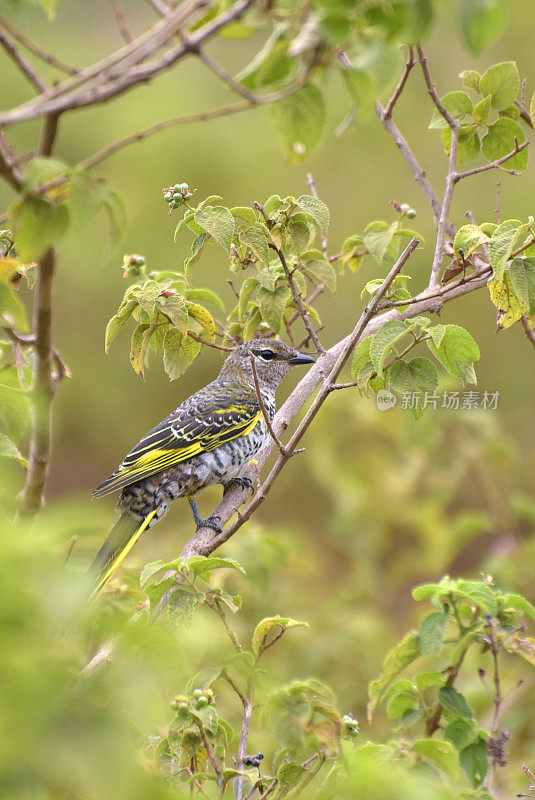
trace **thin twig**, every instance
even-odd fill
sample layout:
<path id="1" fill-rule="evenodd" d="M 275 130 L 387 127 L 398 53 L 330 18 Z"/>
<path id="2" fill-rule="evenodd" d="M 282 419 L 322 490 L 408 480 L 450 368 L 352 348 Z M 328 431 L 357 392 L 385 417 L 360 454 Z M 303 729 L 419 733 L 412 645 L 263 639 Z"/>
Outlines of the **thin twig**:
<path id="1" fill-rule="evenodd" d="M 223 783 L 221 768 L 207 739 L 205 728 L 199 720 L 195 720 L 198 727 L 205 750 L 216 775 L 218 787 L 221 787 Z"/>
<path id="2" fill-rule="evenodd" d="M 267 411 L 264 400 L 261 393 L 255 361 L 255 357 L 253 353 L 249 353 L 254 383 L 258 401 L 267 427 L 270 434 L 282 455 L 288 457 L 292 455 L 280 441 L 274 431 L 271 422 L 271 420 Z"/>
<path id="3" fill-rule="evenodd" d="M 385 117 L 385 110 L 378 100 L 375 105 L 376 113 L 382 123 L 393 139 L 412 171 L 415 179 L 422 189 L 428 200 L 435 216 L 438 221 L 441 211 L 441 206 L 440 201 L 426 175 L 425 171 L 417 160 L 408 143 L 401 133 L 394 121 L 390 118 Z M 448 222 L 448 234 L 453 237 L 455 234 L 455 229 L 452 223 Z"/>
<path id="4" fill-rule="evenodd" d="M 49 156 L 51 155 L 54 143 L 57 135 L 59 118 L 59 114 L 51 114 L 44 117 L 43 122 L 41 137 L 38 150 L 38 155 Z"/>
<path id="5" fill-rule="evenodd" d="M 204 345 L 221 351 L 228 352 L 232 352 L 234 348 L 221 345 L 215 342 L 211 342 L 201 337 L 194 333 L 190 330 L 188 330 L 188 336 L 200 343 Z"/>
<path id="6" fill-rule="evenodd" d="M 217 598 L 214 598 L 213 602 L 206 601 L 207 605 L 214 610 L 221 620 L 233 645 L 238 653 L 242 651 L 242 647 L 235 633 L 232 629 L 230 625 L 226 614 Z"/>
<path id="7" fill-rule="evenodd" d="M 446 121 L 451 131 L 449 161 L 444 195 L 438 220 L 436 244 L 434 257 L 430 276 L 429 287 L 433 288 L 439 285 L 441 265 L 444 255 L 445 236 L 447 232 L 449 220 L 449 215 L 456 179 L 457 152 L 460 126 L 458 121 L 451 116 L 438 97 L 435 87 L 432 82 L 427 63 L 422 47 L 418 46 L 419 60 L 428 91 L 437 109 Z"/>
<path id="8" fill-rule="evenodd" d="M 0 130 L 0 174 L 4 177 L 6 181 L 17 193 L 21 191 L 23 182 L 23 175 L 20 169 L 17 165 L 11 150 L 6 140 L 4 132 Z"/>
<path id="9" fill-rule="evenodd" d="M 268 245 L 276 252 L 283 267 L 287 281 L 291 291 L 293 299 L 297 307 L 299 315 L 303 321 L 306 329 L 319 353 L 324 353 L 325 350 L 318 337 L 312 325 L 292 276 L 292 273 L 288 266 L 284 253 L 278 246 L 271 242 Z M 259 205 L 255 203 L 255 208 Z"/>
<path id="10" fill-rule="evenodd" d="M 121 35 L 125 42 L 129 43 L 134 39 L 129 28 L 125 13 L 120 0 L 112 0 L 113 6 L 118 28 Z"/>
<path id="11" fill-rule="evenodd" d="M 419 44 L 418 51 L 419 60 L 429 94 L 439 112 L 447 122 L 452 131 L 459 128 L 459 124 L 457 120 L 454 119 L 441 102 L 439 98 L 431 78 L 426 58 L 422 48 Z"/>
<path id="12" fill-rule="evenodd" d="M 39 261 L 35 290 L 33 321 L 33 328 L 35 339 L 32 390 L 33 405 L 31 435 L 28 467 L 25 484 L 18 498 L 18 510 L 21 515 L 35 514 L 42 506 L 44 489 L 48 468 L 51 434 L 51 406 L 55 387 L 52 377 L 53 349 L 52 342 L 52 316 L 53 286 L 56 257 L 55 250 L 51 246 Z"/>
<path id="13" fill-rule="evenodd" d="M 45 92 L 47 88 L 46 85 L 28 61 L 22 55 L 6 34 L 4 30 L 0 26 L 0 43 L 17 66 L 22 73 L 39 93 Z"/>
<path id="14" fill-rule="evenodd" d="M 488 170 L 496 168 L 510 159 L 529 145 L 529 141 L 526 139 L 520 146 L 515 138 L 515 148 L 509 153 L 501 158 L 496 160 L 491 163 L 455 174 L 453 180 L 457 182 L 467 177 L 484 172 Z M 510 171 L 510 174 L 518 175 L 519 173 L 515 171 Z"/>
<path id="15" fill-rule="evenodd" d="M 198 57 L 204 65 L 234 91 L 248 100 L 253 105 L 257 103 L 257 99 L 256 95 L 233 78 L 233 76 L 222 67 L 211 59 L 204 51 L 199 50 L 197 54 Z"/>
<path id="16" fill-rule="evenodd" d="M 531 326 L 529 322 L 528 314 L 522 314 L 521 321 L 526 335 L 535 348 L 535 330 Z"/>
<path id="17" fill-rule="evenodd" d="M 42 49 L 41 46 L 32 40 L 14 26 L 4 17 L 0 15 L 0 26 L 6 29 L 14 39 L 15 39 L 27 49 L 43 61 L 61 71 L 74 75 L 80 72 L 80 68 L 66 63 L 58 58 L 54 55 Z"/>
<path id="18" fill-rule="evenodd" d="M 288 419 L 292 419 L 305 402 L 319 382 L 323 381 L 320 390 L 287 446 L 287 450 L 294 450 L 330 392 L 329 387 L 334 383 L 354 347 L 364 334 L 370 335 L 390 319 L 395 318 L 396 312 L 387 312 L 373 327 L 368 323 L 376 313 L 380 300 L 418 244 L 418 239 L 414 237 L 391 270 L 376 294 L 361 316 L 352 333 L 325 354 L 319 357 L 317 363 L 302 380 L 294 392 L 279 411 L 275 418 L 278 426 L 283 430 L 288 427 Z M 195 554 L 208 555 L 233 535 L 265 500 L 276 478 L 289 458 L 281 453 L 269 474 L 260 487 L 256 495 L 242 513 L 240 518 L 219 534 L 208 528 L 200 528 L 184 547 L 181 554 L 181 559 L 186 559 Z M 236 487 L 228 492 L 216 511 L 223 523 L 229 520 L 234 512 L 237 499 L 245 494 L 245 490 Z M 270 438 L 263 446 L 255 458 L 259 468 L 265 463 L 273 445 Z"/>
<path id="19" fill-rule="evenodd" d="M 385 119 L 390 119 L 394 108 L 403 91 L 410 73 L 416 62 L 414 56 L 413 48 L 410 46 L 408 51 L 408 55 L 404 70 L 400 79 L 395 89 L 393 94 L 384 110 L 384 115 Z"/>
<path id="20" fill-rule="evenodd" d="M 253 704 L 250 700 L 246 699 L 243 705 L 243 717 L 242 721 L 239 746 L 238 745 L 237 766 L 237 770 L 243 770 L 248 738 L 250 727 L 253 708 Z M 241 800 L 243 791 L 243 775 L 237 775 L 235 783 L 235 800 Z"/>

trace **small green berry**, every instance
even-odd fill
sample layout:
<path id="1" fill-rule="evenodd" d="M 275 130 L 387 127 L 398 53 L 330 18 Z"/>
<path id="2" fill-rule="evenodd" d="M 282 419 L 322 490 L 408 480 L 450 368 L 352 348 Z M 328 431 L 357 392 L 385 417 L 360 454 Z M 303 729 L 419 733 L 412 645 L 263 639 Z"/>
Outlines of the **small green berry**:
<path id="1" fill-rule="evenodd" d="M 400 208 L 402 212 L 406 213 L 408 212 L 410 208 L 409 204 L 405 203 L 404 203 L 400 205 Z"/>
<path id="2" fill-rule="evenodd" d="M 207 697 L 202 696 L 197 699 L 196 705 L 196 709 L 200 709 L 208 705 L 209 701 Z"/>
<path id="3" fill-rule="evenodd" d="M 200 688 L 195 688 L 192 693 L 192 697 L 197 700 L 198 699 L 204 696 L 204 691 Z"/>
<path id="4" fill-rule="evenodd" d="M 187 183 L 183 183 L 179 185 L 180 190 L 188 190 L 189 188 L 188 184 Z"/>
<path id="5" fill-rule="evenodd" d="M 164 201 L 166 202 L 170 202 L 172 198 L 173 197 L 172 192 L 166 192 L 164 195 Z"/>
<path id="6" fill-rule="evenodd" d="M 409 219 L 413 219 L 415 218 L 417 213 L 413 208 L 409 208 L 409 209 L 407 212 L 407 218 Z"/>
<path id="7" fill-rule="evenodd" d="M 144 257 L 142 256 L 136 256 L 134 264 L 135 262 L 136 266 L 144 266 L 146 262 Z"/>

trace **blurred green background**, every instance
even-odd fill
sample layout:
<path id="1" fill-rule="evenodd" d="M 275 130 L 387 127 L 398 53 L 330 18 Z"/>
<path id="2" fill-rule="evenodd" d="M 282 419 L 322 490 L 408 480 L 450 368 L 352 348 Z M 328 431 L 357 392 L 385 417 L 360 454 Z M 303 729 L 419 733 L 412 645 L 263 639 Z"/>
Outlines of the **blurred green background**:
<path id="1" fill-rule="evenodd" d="M 519 325 L 495 335 L 495 312 L 484 289 L 444 307 L 443 320 L 464 325 L 479 342 L 478 389 L 501 393 L 497 412 L 432 411 L 416 422 L 402 409 L 379 413 L 374 400 L 349 391 L 333 393 L 305 440 L 307 451 L 290 462 L 261 511 L 224 549 L 248 568 L 247 578 L 229 578 L 229 584 L 244 595 L 244 611 L 237 625 L 245 634 L 261 616 L 278 613 L 310 621 L 311 632 L 297 632 L 284 643 L 284 659 L 272 663 L 278 678 L 315 674 L 335 688 L 342 709 L 352 711 L 363 722 L 363 737 L 372 736 L 363 719 L 367 683 L 377 672 L 386 649 L 424 613 L 409 597 L 413 584 L 449 573 L 468 577 L 490 572 L 497 581 L 534 599 L 533 578 L 535 502 L 533 492 L 535 430 L 533 424 L 534 354 Z M 217 192 L 229 206 L 262 201 L 273 193 L 298 195 L 306 191 L 306 172 L 312 171 L 320 196 L 331 207 L 330 250 L 335 253 L 346 236 L 361 231 L 371 219 L 390 218 L 389 200 L 409 203 L 419 212 L 414 224 L 427 240 L 411 260 L 412 289 L 423 287 L 433 254 L 433 217 L 396 147 L 375 118 L 362 121 L 339 138 L 332 133 L 347 111 L 346 95 L 333 79 L 329 87 L 329 132 L 316 154 L 299 166 L 287 166 L 269 122 L 269 111 L 262 108 L 210 122 L 172 128 L 113 156 L 98 169 L 125 198 L 129 224 L 121 242 L 111 250 L 103 214 L 60 247 L 54 340 L 73 374 L 60 387 L 54 402 L 54 437 L 47 506 L 39 525 L 54 529 L 53 558 L 61 560 L 73 535 L 79 535 L 73 558 L 82 569 L 98 547 L 113 516 L 114 497 L 90 504 L 91 491 L 144 433 L 217 372 L 222 360 L 216 351 L 204 352 L 182 379 L 170 384 L 154 355 L 143 383 L 130 368 L 128 335 L 122 332 L 106 357 L 104 353 L 104 328 L 123 295 L 122 253 L 141 252 L 152 270 L 180 266 L 190 247 L 187 239 L 173 243 L 174 218 L 161 200 L 161 187 L 186 180 L 201 197 Z M 158 80 L 101 107 L 65 117 L 54 154 L 72 165 L 114 140 L 161 118 L 212 108 L 233 100 L 228 91 L 192 57 Z M 458 72 L 471 68 L 482 71 L 495 62 L 516 59 L 529 98 L 535 86 L 532 46 L 535 7 L 530 0 L 507 3 L 509 20 L 501 40 L 477 58 L 464 51 L 456 31 L 457 4 L 444 1 L 438 8 L 439 20 L 425 49 L 440 94 L 460 87 Z M 26 3 L 18 13 L 20 26 L 49 49 L 73 63 L 91 63 L 121 44 L 108 2 L 60 2 L 54 24 Z M 499 177 L 502 216 L 524 219 L 534 211 L 534 159 L 521 179 L 493 172 L 463 182 L 457 189 L 451 219 L 460 227 L 469 208 L 480 221 L 493 219 Z M 446 164 L 438 133 L 426 130 L 432 113 L 420 72 L 415 70 L 396 112 L 396 120 L 440 193 Z M 213 622 L 201 618 L 167 656 L 168 694 L 148 686 L 139 725 L 145 728 L 160 725 L 169 696 L 181 689 L 180 657 L 202 666 L 222 644 Z M 376 273 L 372 261 L 340 280 L 338 294 L 318 302 L 327 347 L 347 333 L 361 310 L 360 289 Z M 178 501 L 160 526 L 135 549 L 125 569 L 134 577 L 146 560 L 174 557 L 193 530 L 188 508 Z M 509 789 L 524 786 L 519 765 L 533 755 L 535 726 L 529 706 L 521 700 L 534 690 L 528 679 L 505 721 L 513 733 L 514 755 L 503 784 Z M 211 44 L 209 53 L 234 73 L 248 62 L 258 45 L 256 37 L 241 43 L 222 39 Z M 224 254 L 214 249 L 197 267 L 197 283 L 213 287 L 232 303 Z M 27 88 L 2 52 L 0 56 L 1 102 L 4 109 L 30 97 Z M 124 7 L 133 29 L 140 30 L 150 17 L 150 8 L 125 0 Z M 2 467 L 4 496 L 14 495 L 23 480 L 19 466 Z M 28 122 L 13 130 L 12 139 L 20 153 L 29 147 L 37 123 Z M 209 512 L 219 498 L 219 488 L 207 490 L 200 499 L 201 512 Z M 471 701 L 483 708 L 488 701 L 474 671 Z M 373 736 L 389 730 L 379 713 Z M 0 208 L 13 199 L 2 184 Z M 291 377 L 280 389 L 281 399 L 292 388 Z"/>

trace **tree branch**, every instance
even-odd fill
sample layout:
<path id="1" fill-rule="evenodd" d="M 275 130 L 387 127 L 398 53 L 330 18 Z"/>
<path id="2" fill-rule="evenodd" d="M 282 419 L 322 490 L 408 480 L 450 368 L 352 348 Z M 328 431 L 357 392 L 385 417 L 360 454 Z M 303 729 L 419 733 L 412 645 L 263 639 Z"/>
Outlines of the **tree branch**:
<path id="1" fill-rule="evenodd" d="M 535 348 L 535 330 L 531 327 L 527 313 L 522 315 L 521 320 L 526 335 Z"/>
<path id="2" fill-rule="evenodd" d="M 4 17 L 0 15 L 0 26 L 6 29 L 14 39 L 15 39 L 27 49 L 43 61 L 61 71 L 74 75 L 80 72 L 80 68 L 66 63 L 55 56 L 44 50 L 36 43 L 20 31 L 14 26 Z"/>
<path id="3" fill-rule="evenodd" d="M 0 43 L 4 48 L 7 53 L 22 73 L 39 93 L 45 92 L 47 88 L 45 84 L 37 73 L 26 59 L 22 55 L 14 44 L 10 40 L 2 28 L 0 26 Z"/>
<path id="4" fill-rule="evenodd" d="M 6 139 L 4 132 L 0 130 L 0 173 L 6 181 L 17 193 L 21 191 L 23 180 L 23 175 L 20 169 L 17 165 Z"/>
<path id="5" fill-rule="evenodd" d="M 391 319 L 403 317 L 397 312 L 388 312 L 378 319 L 371 320 L 384 293 L 418 244 L 415 237 L 400 257 L 365 311 L 351 334 L 321 355 L 275 416 L 273 423 L 274 432 L 278 435 L 284 431 L 316 388 L 322 382 L 322 387 L 285 449 L 293 451 L 330 392 L 329 386 L 333 384 L 356 343 L 362 338 L 376 332 L 382 325 Z M 265 499 L 273 483 L 288 459 L 281 453 L 275 464 L 253 499 L 235 522 L 219 534 L 208 528 L 200 528 L 184 547 L 180 557 L 185 560 L 193 555 L 208 555 L 233 535 Z M 235 486 L 228 491 L 218 506 L 216 512 L 224 525 L 242 504 L 248 490 Z M 268 438 L 255 458 L 258 471 L 263 467 L 274 445 L 273 439 Z M 415 304 L 418 313 L 422 313 L 422 308 Z M 247 467 L 244 471 L 247 475 L 251 470 Z M 409 312 L 406 316 L 415 316 Z M 435 301 L 428 301 L 429 305 Z"/>
<path id="6" fill-rule="evenodd" d="M 530 142 L 526 139 L 520 146 L 515 138 L 515 148 L 509 153 L 501 158 L 496 160 L 491 163 L 459 173 L 454 174 L 454 182 L 457 182 L 467 177 L 481 173 L 491 169 L 497 168 L 527 147 Z M 513 171 L 509 173 L 518 175 L 520 173 Z"/>
<path id="7" fill-rule="evenodd" d="M 288 457 L 292 456 L 294 453 L 289 453 L 284 445 L 280 441 L 274 431 L 260 389 L 254 355 L 250 353 L 250 358 L 255 388 L 259 404 L 268 430 L 274 442 L 283 456 Z"/>
<path id="8" fill-rule="evenodd" d="M 414 58 L 413 47 L 409 46 L 408 56 L 403 73 L 396 87 L 392 96 L 384 110 L 384 116 L 387 120 L 391 118 L 393 110 L 404 89 L 406 83 L 410 73 L 416 62 Z"/>
<path id="9" fill-rule="evenodd" d="M 48 114 L 101 103 L 130 89 L 141 82 L 147 82 L 193 50 L 197 50 L 204 41 L 212 36 L 221 28 L 242 16 L 256 0 L 238 0 L 227 10 L 195 31 L 186 44 L 182 42 L 169 50 L 158 59 L 145 64 L 141 63 L 163 46 L 186 22 L 206 5 L 207 0 L 190 0 L 157 22 L 151 29 L 100 62 L 89 67 L 32 101 L 0 114 L 0 125 L 6 125 Z M 87 81 L 92 81 L 88 87 L 77 90 Z"/>
<path id="10" fill-rule="evenodd" d="M 120 0 L 112 0 L 113 6 L 118 28 L 121 35 L 125 42 L 129 43 L 134 39 L 129 28 L 125 13 Z"/>
<path id="11" fill-rule="evenodd" d="M 18 510 L 21 515 L 35 514 L 41 508 L 43 501 L 43 492 L 47 474 L 50 450 L 51 426 L 51 405 L 55 387 L 52 377 L 53 354 L 52 337 L 52 319 L 53 285 L 56 257 L 54 249 L 50 247 L 44 254 L 39 262 L 35 290 L 33 325 L 35 339 L 32 390 L 33 407 L 28 469 L 25 484 L 18 498 Z"/>

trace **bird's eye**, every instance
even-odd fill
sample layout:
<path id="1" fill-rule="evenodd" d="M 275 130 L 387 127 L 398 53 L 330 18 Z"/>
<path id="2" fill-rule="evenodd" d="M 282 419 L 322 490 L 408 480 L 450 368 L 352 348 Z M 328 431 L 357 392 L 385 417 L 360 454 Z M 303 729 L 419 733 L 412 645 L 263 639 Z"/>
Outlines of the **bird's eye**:
<path id="1" fill-rule="evenodd" d="M 271 350 L 267 349 L 263 349 L 265 350 L 260 351 L 259 355 L 263 360 L 267 361 L 271 360 L 275 358 L 275 353 Z"/>

